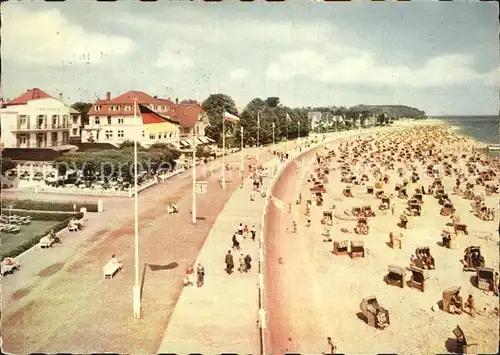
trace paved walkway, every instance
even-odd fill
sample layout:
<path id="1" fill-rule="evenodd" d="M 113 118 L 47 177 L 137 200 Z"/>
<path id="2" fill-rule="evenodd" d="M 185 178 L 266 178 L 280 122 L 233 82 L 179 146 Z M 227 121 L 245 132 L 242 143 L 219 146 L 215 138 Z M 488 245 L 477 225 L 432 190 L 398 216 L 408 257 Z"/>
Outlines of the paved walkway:
<path id="1" fill-rule="evenodd" d="M 203 218 L 194 226 L 190 224 L 191 180 L 190 171 L 175 177 L 164 184 L 154 186 L 139 195 L 140 218 L 140 251 L 143 317 L 136 321 L 132 316 L 132 289 L 134 274 L 133 199 L 108 198 L 104 200 L 104 213 L 89 214 L 89 226 L 82 231 L 63 239 L 64 244 L 48 250 L 35 249 L 23 256 L 21 270 L 2 279 L 2 332 L 4 351 L 15 353 L 46 352 L 50 353 L 62 351 L 74 353 L 111 352 L 142 354 L 153 353 L 157 350 L 180 294 L 186 265 L 196 259 L 215 220 L 235 189 L 239 192 L 239 183 L 233 180 L 223 192 L 219 185 L 220 171 L 202 179 L 208 181 L 208 194 L 198 196 L 198 216 Z M 101 268 L 115 252 L 126 266 L 111 280 L 103 280 Z M 165 208 L 169 200 L 177 203 L 181 212 L 177 215 L 166 215 Z M 223 258 L 230 241 L 230 233 L 237 225 L 229 225 L 227 241 L 220 252 L 220 268 L 223 269 Z M 207 263 L 207 286 L 218 273 Z M 234 165 L 239 165 L 239 153 L 226 160 Z M 263 161 L 270 158 L 270 154 L 262 152 L 261 157 Z M 231 275 L 235 279 L 241 275 Z"/>
<path id="2" fill-rule="evenodd" d="M 254 224 L 259 234 L 261 217 L 265 199 L 258 195 L 254 201 L 250 201 L 250 192 L 253 188 L 251 179 L 246 179 L 243 188 L 235 191 L 215 222 L 196 261 L 204 264 L 206 274 L 204 287 L 187 287 L 183 290 L 157 353 L 218 353 L 231 352 L 243 354 L 259 354 L 258 312 L 258 233 L 255 241 L 244 239 L 241 252 L 250 252 L 252 259 L 252 269 L 250 273 L 242 273 L 238 271 L 240 252 L 231 250 L 233 234 L 241 223 L 250 229 Z M 225 271 L 224 257 L 230 248 L 235 261 L 235 271 L 229 276 Z M 272 178 L 272 167 L 278 162 L 276 158 L 263 165 L 269 170 L 269 176 L 264 179 L 264 187 L 266 190 Z"/>

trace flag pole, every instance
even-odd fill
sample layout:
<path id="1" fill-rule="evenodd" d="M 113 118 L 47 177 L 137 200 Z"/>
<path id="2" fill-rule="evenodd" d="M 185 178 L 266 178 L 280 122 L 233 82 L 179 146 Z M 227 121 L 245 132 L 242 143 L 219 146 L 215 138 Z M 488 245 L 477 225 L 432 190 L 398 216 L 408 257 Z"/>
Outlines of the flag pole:
<path id="1" fill-rule="evenodd" d="M 222 167 L 222 189 L 225 189 L 225 182 L 226 184 L 225 177 L 225 126 L 224 109 L 222 115 L 223 124 L 223 128 L 222 132 L 223 136 L 222 138 L 223 148 Z"/>
<path id="2" fill-rule="evenodd" d="M 133 310 L 134 318 L 140 318 L 141 314 L 141 301 L 140 297 L 139 274 L 139 248 L 138 215 L 138 180 L 137 167 L 138 163 L 137 152 L 137 134 L 135 134 L 134 145 L 134 225 L 135 247 L 135 283 L 133 289 Z M 138 122 L 137 121 L 137 100 L 134 100 L 134 123 Z"/>
<path id="3" fill-rule="evenodd" d="M 193 142 L 192 163 L 192 224 L 196 224 L 197 217 L 196 204 L 196 150 L 196 124 L 193 128 L 192 136 Z"/>

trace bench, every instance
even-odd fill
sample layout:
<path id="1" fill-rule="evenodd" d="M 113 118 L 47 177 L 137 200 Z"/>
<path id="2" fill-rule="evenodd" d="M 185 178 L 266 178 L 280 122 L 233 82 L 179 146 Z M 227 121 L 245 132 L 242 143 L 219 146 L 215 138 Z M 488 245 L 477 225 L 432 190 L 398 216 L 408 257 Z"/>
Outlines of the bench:
<path id="1" fill-rule="evenodd" d="M 53 245 L 53 241 L 48 237 L 46 236 L 41 238 L 39 243 L 41 248 L 49 248 Z"/>
<path id="2" fill-rule="evenodd" d="M 114 274 L 121 269 L 122 269 L 123 265 L 122 263 L 117 263 L 110 260 L 103 268 L 103 275 L 105 279 L 108 278 L 113 278 Z"/>

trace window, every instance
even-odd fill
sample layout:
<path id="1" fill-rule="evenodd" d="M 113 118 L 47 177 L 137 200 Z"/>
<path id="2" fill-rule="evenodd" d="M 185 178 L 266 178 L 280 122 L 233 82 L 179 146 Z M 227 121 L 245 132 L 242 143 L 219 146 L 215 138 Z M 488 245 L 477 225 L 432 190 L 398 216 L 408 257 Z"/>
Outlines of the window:
<path id="1" fill-rule="evenodd" d="M 164 132 L 164 138 L 167 138 L 167 132 Z"/>
<path id="2" fill-rule="evenodd" d="M 94 105 L 94 110 L 96 111 L 100 111 L 100 108 L 102 108 L 98 105 Z"/>
<path id="3" fill-rule="evenodd" d="M 72 116 L 73 124 L 77 124 L 78 122 L 78 115 L 74 115 Z"/>
<path id="4" fill-rule="evenodd" d="M 125 111 L 131 111 L 131 106 L 128 105 L 124 107 Z"/>
<path id="5" fill-rule="evenodd" d="M 19 135 L 18 137 L 20 145 L 21 144 L 26 144 L 27 142 L 27 136 L 25 135 Z"/>
<path id="6" fill-rule="evenodd" d="M 144 139 L 145 135 L 145 131 L 142 131 L 142 136 Z"/>
<path id="7" fill-rule="evenodd" d="M 57 126 L 58 122 L 58 115 L 53 115 L 52 118 L 52 124 L 53 126 Z"/>
<path id="8" fill-rule="evenodd" d="M 19 125 L 21 126 L 25 126 L 27 123 L 27 116 L 25 115 L 20 115 L 19 121 Z"/>
<path id="9" fill-rule="evenodd" d="M 172 138 L 172 132 L 169 133 L 169 138 Z"/>
<path id="10" fill-rule="evenodd" d="M 77 132 L 79 131 L 75 128 L 73 130 L 72 128 L 72 133 L 74 136 L 78 134 Z"/>
<path id="11" fill-rule="evenodd" d="M 111 140 L 113 137 L 113 131 L 109 130 L 106 130 L 105 132 L 105 136 L 107 140 Z"/>
<path id="12" fill-rule="evenodd" d="M 161 108 L 161 111 L 165 111 L 165 106 L 161 106 L 160 110 Z"/>
<path id="13" fill-rule="evenodd" d="M 95 125 L 100 125 L 100 119 L 97 115 L 94 120 Z"/>
<path id="14" fill-rule="evenodd" d="M 155 111 L 160 109 L 159 108 L 158 106 L 154 106 L 154 109 Z"/>
<path id="15" fill-rule="evenodd" d="M 149 135 L 149 139 L 154 140 L 156 138 L 154 133 L 150 133 Z"/>
<path id="16" fill-rule="evenodd" d="M 118 124 L 123 124 L 124 120 L 123 118 L 118 118 Z"/>
<path id="17" fill-rule="evenodd" d="M 118 138 L 123 139 L 124 137 L 124 131 L 122 130 L 118 130 L 117 133 Z"/>

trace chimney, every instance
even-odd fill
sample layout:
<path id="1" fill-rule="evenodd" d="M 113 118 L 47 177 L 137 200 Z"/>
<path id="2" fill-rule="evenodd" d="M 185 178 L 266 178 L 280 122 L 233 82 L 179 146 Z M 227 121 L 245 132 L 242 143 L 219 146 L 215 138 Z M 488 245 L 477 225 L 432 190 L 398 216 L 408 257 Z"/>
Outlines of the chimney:
<path id="1" fill-rule="evenodd" d="M 175 101 L 176 101 L 176 105 L 177 104 L 179 103 L 179 99 L 177 97 Z"/>
<path id="2" fill-rule="evenodd" d="M 154 99 L 158 99 L 158 96 L 156 95 L 153 96 Z"/>
<path id="3" fill-rule="evenodd" d="M 110 92 L 106 92 L 106 100 L 109 101 L 111 100 L 111 93 Z"/>
<path id="4" fill-rule="evenodd" d="M 58 96 L 60 101 L 63 101 L 63 93 L 59 93 Z"/>

